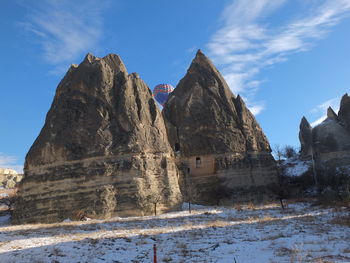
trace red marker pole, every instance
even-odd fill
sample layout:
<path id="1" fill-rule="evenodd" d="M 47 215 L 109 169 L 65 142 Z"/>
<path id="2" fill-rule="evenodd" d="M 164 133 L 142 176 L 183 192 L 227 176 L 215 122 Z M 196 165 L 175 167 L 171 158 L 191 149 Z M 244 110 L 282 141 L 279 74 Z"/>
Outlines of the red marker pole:
<path id="1" fill-rule="evenodd" d="M 154 263 L 157 263 L 157 251 L 156 244 L 153 245 L 154 257 Z"/>

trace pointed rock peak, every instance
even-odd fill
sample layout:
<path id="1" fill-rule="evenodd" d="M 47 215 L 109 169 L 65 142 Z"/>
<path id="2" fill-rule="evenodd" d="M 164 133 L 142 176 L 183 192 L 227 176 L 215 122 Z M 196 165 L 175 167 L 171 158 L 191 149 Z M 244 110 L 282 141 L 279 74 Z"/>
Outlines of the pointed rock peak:
<path id="1" fill-rule="evenodd" d="M 234 98 L 235 104 L 237 109 L 237 105 L 240 110 L 241 110 L 245 108 L 247 108 L 245 103 L 243 99 L 239 94 L 235 99 Z"/>
<path id="2" fill-rule="evenodd" d="M 128 73 L 127 72 L 126 68 L 123 62 L 119 56 L 115 54 L 109 54 L 101 58 L 95 56 L 90 53 L 88 53 L 85 57 L 82 63 L 82 64 L 86 64 L 86 63 L 90 64 L 98 61 L 98 62 L 102 63 L 103 62 L 110 66 L 113 69 L 120 72 L 120 71 Z"/>
<path id="3" fill-rule="evenodd" d="M 196 53 L 196 57 L 204 56 L 205 57 L 204 53 L 200 50 L 202 49 L 198 49 Z"/>
<path id="4" fill-rule="evenodd" d="M 301 120 L 300 127 L 300 128 L 304 127 L 311 128 L 311 126 L 309 122 L 308 121 L 304 115 Z"/>
<path id="5" fill-rule="evenodd" d="M 193 59 L 192 64 L 199 64 L 204 65 L 208 64 L 213 67 L 214 67 L 214 66 L 211 61 L 210 61 L 208 57 L 205 56 L 203 52 L 199 49 L 196 54 L 195 58 Z"/>
<path id="6" fill-rule="evenodd" d="M 350 96 L 349 98 L 348 93 L 347 93 L 345 94 L 344 94 L 341 100 L 340 107 L 344 106 L 345 104 L 349 104 L 350 102 Z"/>
<path id="7" fill-rule="evenodd" d="M 245 104 L 244 101 L 240 95 L 237 95 L 236 100 L 242 104 Z"/>
<path id="8" fill-rule="evenodd" d="M 95 56 L 90 53 L 88 53 L 85 57 L 83 61 L 83 62 L 87 62 L 91 63 L 97 59 Z"/>
<path id="9" fill-rule="evenodd" d="M 330 106 L 327 110 L 327 118 L 330 119 L 337 119 L 338 117 L 337 115 L 331 107 Z"/>
<path id="10" fill-rule="evenodd" d="M 102 61 L 106 62 L 107 64 L 113 68 L 117 68 L 118 70 L 123 72 L 127 72 L 126 68 L 123 62 L 119 56 L 111 53 L 102 58 Z"/>
<path id="11" fill-rule="evenodd" d="M 220 74 L 214 65 L 209 58 L 204 55 L 201 50 L 198 50 L 194 59 L 193 59 L 191 64 L 188 70 L 188 73 L 192 73 L 211 74 L 216 74 L 214 75 Z M 208 71 L 205 73 L 204 72 L 204 71 Z"/>
<path id="12" fill-rule="evenodd" d="M 194 59 L 193 59 L 185 77 L 193 78 L 190 75 L 194 76 L 195 75 L 198 81 L 200 81 L 202 87 L 212 86 L 223 87 L 225 91 L 224 92 L 227 96 L 232 97 L 233 95 L 222 75 L 214 65 L 210 59 L 203 54 L 201 50 L 198 50 Z"/>

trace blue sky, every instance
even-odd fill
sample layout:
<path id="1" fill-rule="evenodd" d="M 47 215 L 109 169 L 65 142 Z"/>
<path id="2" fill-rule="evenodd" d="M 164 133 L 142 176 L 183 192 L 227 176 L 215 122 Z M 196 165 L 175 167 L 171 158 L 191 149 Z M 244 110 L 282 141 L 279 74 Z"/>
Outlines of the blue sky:
<path id="1" fill-rule="evenodd" d="M 234 93 L 242 95 L 264 130 L 272 147 L 277 144 L 299 146 L 298 135 L 299 122 L 304 114 L 310 122 L 321 121 L 328 106 L 333 106 L 337 110 L 341 96 L 350 90 L 350 0 L 224 0 L 220 1 L 206 0 L 138 0 L 61 0 L 21 0 L 7 1 L 1 0 L 0 5 L 0 53 L 2 59 L 0 85 L 0 166 L 21 170 L 27 152 L 42 128 L 46 114 L 52 102 L 55 90 L 70 64 L 79 64 L 88 51 L 99 57 L 113 52 L 121 56 L 129 72 L 138 72 L 151 89 L 158 83 L 169 83 L 175 86 L 184 75 L 197 49 L 201 48 L 223 74 Z"/>

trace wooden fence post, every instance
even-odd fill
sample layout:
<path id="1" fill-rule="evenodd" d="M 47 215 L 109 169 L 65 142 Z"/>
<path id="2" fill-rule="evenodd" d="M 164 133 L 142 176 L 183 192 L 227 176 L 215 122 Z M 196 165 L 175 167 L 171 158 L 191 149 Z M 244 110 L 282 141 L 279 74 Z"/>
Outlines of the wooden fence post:
<path id="1" fill-rule="evenodd" d="M 156 244 L 153 245 L 154 257 L 154 263 L 157 263 L 157 251 Z"/>

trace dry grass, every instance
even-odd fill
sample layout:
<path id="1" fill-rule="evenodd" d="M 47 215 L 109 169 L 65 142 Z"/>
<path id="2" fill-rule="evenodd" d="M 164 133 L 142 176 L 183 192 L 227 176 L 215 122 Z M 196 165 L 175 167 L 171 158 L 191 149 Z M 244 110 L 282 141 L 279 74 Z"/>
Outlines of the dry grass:
<path id="1" fill-rule="evenodd" d="M 262 239 L 261 240 L 261 241 L 274 240 L 281 238 L 283 238 L 286 236 L 282 233 L 279 233 L 279 234 L 268 236 Z"/>
<path id="2" fill-rule="evenodd" d="M 329 223 L 334 224 L 336 224 L 344 226 L 350 227 L 350 214 L 343 216 L 334 217 Z"/>
<path id="3" fill-rule="evenodd" d="M 165 257 L 162 259 L 162 262 L 170 262 L 174 260 L 169 256 Z"/>
<path id="4" fill-rule="evenodd" d="M 276 252 L 276 255 L 281 256 L 289 257 L 291 263 L 300 263 L 304 262 L 306 255 L 305 251 L 302 250 L 302 245 L 297 246 L 296 244 L 293 248 L 283 247 L 279 248 Z"/>
<path id="5" fill-rule="evenodd" d="M 220 220 L 212 220 L 214 221 L 209 221 L 205 224 L 207 228 L 208 227 L 225 227 L 229 225 L 230 224 L 226 221 Z"/>
<path id="6" fill-rule="evenodd" d="M 299 221 L 306 222 L 314 222 L 315 220 L 315 216 L 313 215 L 308 215 L 306 216 L 305 216 L 298 218 Z"/>
<path id="7" fill-rule="evenodd" d="M 256 209 L 256 205 L 255 204 L 251 202 L 251 204 L 250 202 L 247 206 L 246 204 L 246 209 L 252 210 Z"/>
<path id="8" fill-rule="evenodd" d="M 238 205 L 240 204 L 236 205 L 233 207 L 236 211 L 242 211 L 243 209 L 242 205 Z"/>

